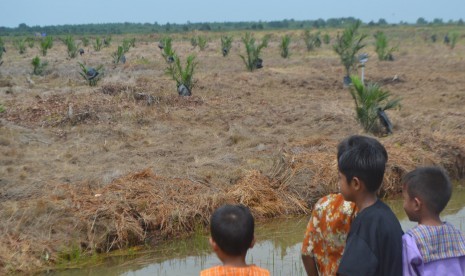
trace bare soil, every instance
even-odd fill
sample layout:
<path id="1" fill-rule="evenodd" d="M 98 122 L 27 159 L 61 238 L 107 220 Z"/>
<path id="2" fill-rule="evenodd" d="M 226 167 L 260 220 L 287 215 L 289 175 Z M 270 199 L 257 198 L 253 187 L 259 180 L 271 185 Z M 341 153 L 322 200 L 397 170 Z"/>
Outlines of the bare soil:
<path id="1" fill-rule="evenodd" d="M 298 31 L 293 33 L 290 59 L 282 59 L 279 54 L 280 37 L 285 33 L 273 33 L 271 42 L 263 52 L 264 68 L 248 73 L 239 55 L 244 52 L 239 33 L 235 34 L 233 48 L 229 56 L 221 57 L 219 34 L 208 34 L 211 39 L 206 50 L 192 49 L 188 39 L 192 34 L 174 36 L 173 46 L 183 60 L 192 52 L 197 56 L 196 84 L 191 97 L 178 97 L 175 82 L 163 73 L 166 65 L 157 46 L 159 36 L 137 36 L 136 47 L 127 52 L 125 64 L 112 65 L 111 54 L 124 38 L 115 36 L 110 47 L 97 52 L 86 46 L 84 56 L 68 59 L 65 46 L 59 40 L 43 59 L 49 62 L 45 76 L 32 76 L 31 59 L 40 54 L 37 46 L 21 56 L 9 43 L 0 68 L 0 102 L 6 109 L 0 116 L 0 215 L 1 219 L 0 266 L 4 272 L 29 272 L 72 259 L 72 251 L 99 252 L 141 244 L 156 245 L 157 241 L 192 232 L 199 225 L 207 225 L 211 210 L 226 202 L 241 202 L 250 206 L 258 219 L 306 213 L 319 195 L 337 190 L 335 147 L 339 141 L 351 134 L 365 134 L 355 118 L 354 104 L 349 92 L 342 84 L 344 70 L 330 44 L 308 53 Z M 371 56 L 366 66 L 366 81 L 378 82 L 395 97 L 402 98 L 402 109 L 387 111 L 394 125 L 394 135 L 378 138 L 386 147 L 390 157 L 382 194 L 395 195 L 400 192 L 399 179 L 405 172 L 419 165 L 434 164 L 444 166 L 453 178 L 465 178 L 465 44 L 460 41 L 453 50 L 440 42 L 432 43 L 424 40 L 425 32 L 413 28 L 399 29 L 386 30 L 399 48 L 392 63 L 378 61 L 370 39 L 365 51 Z M 105 76 L 96 87 L 89 87 L 79 74 L 78 61 L 91 66 L 105 65 Z M 152 96 L 155 101 L 149 105 L 148 96 Z"/>

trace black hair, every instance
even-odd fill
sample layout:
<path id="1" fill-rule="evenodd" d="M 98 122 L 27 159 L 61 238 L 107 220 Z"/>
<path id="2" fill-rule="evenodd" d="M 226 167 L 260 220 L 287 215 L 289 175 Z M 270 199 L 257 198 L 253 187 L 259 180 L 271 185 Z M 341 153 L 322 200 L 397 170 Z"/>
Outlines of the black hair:
<path id="1" fill-rule="evenodd" d="M 371 137 L 357 135 L 353 135 L 343 140 L 338 146 L 338 168 L 341 173 L 343 173 L 349 182 L 355 177 L 359 178 L 364 184 L 366 188 L 369 192 L 376 192 L 382 184 L 383 179 L 388 156 L 385 148 L 379 141 Z"/>
<path id="2" fill-rule="evenodd" d="M 429 211 L 439 215 L 446 206 L 450 199 L 452 194 L 452 184 L 447 174 L 444 169 L 437 167 L 420 167 L 408 173 L 403 177 L 402 182 L 407 191 L 410 198 L 416 197 L 421 199 L 424 203 Z"/>
<path id="3" fill-rule="evenodd" d="M 233 256 L 238 256 L 247 252 L 251 245 L 254 237 L 254 219 L 249 209 L 243 205 L 225 205 L 218 208 L 212 215 L 210 225 L 211 234 L 212 238 L 220 248 L 223 251 L 227 254 Z"/>

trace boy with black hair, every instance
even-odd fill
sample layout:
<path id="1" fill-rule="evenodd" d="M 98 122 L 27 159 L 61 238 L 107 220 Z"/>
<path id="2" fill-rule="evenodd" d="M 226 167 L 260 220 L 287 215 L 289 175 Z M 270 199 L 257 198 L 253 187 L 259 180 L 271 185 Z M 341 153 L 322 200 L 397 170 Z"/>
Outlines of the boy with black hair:
<path id="1" fill-rule="evenodd" d="M 338 148 L 349 145 L 354 145 L 338 155 L 338 162 L 340 189 L 344 199 L 355 203 L 358 213 L 351 225 L 343 255 L 338 270 L 338 275 L 392 275 L 397 276 L 402 274 L 402 230 L 399 222 L 390 208 L 377 197 L 377 193 L 382 183 L 388 156 L 384 147 L 375 138 L 355 135 L 347 138 L 339 144 Z M 362 144 L 360 140 L 366 141 Z"/>
<path id="2" fill-rule="evenodd" d="M 414 170 L 405 175 L 402 181 L 403 186 L 404 210 L 411 221 L 419 222 L 417 226 L 407 232 L 403 237 L 403 275 L 465 275 L 465 239 L 462 233 L 452 225 L 446 222 L 440 221 L 440 214 L 447 204 L 451 197 L 452 191 L 452 185 L 445 171 L 437 167 L 422 167 Z"/>
<path id="3" fill-rule="evenodd" d="M 245 259 L 248 249 L 253 247 L 255 242 L 254 233 L 254 219 L 249 209 L 243 205 L 224 205 L 216 210 L 212 215 L 210 223 L 211 237 L 209 241 L 212 248 L 222 262 L 223 266 L 217 266 L 207 269 L 201 271 L 200 276 L 232 276 L 237 275 L 270 276 L 269 271 L 254 265 L 247 265 Z"/>

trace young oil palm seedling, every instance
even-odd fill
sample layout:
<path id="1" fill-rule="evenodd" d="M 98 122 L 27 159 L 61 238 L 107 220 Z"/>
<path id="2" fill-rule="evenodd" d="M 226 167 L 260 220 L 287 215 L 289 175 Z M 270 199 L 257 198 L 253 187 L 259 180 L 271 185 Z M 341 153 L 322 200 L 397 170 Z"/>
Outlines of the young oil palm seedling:
<path id="1" fill-rule="evenodd" d="M 266 48 L 268 44 L 269 36 L 264 36 L 260 44 L 256 45 L 255 39 L 250 33 L 246 33 L 246 35 L 241 39 L 244 44 L 246 49 L 246 55 L 240 55 L 246 66 L 247 70 L 252 71 L 256 70 L 254 69 L 259 69 L 263 67 L 263 61 L 260 57 L 260 54 L 263 48 Z"/>
<path id="2" fill-rule="evenodd" d="M 74 58 L 77 56 L 79 48 L 77 44 L 72 36 L 66 36 L 63 41 L 67 47 L 67 49 L 68 57 L 73 58 Z"/>
<path id="3" fill-rule="evenodd" d="M 129 39 L 124 39 L 121 46 L 123 48 L 123 52 L 126 53 L 128 52 L 131 46 L 131 40 Z"/>
<path id="4" fill-rule="evenodd" d="M 194 49 L 198 46 L 198 42 L 196 37 L 192 37 L 190 40 L 190 42 L 192 46 Z"/>
<path id="5" fill-rule="evenodd" d="M 182 66 L 179 56 L 174 55 L 174 62 L 168 66 L 165 73 L 172 77 L 172 79 L 176 81 L 177 89 L 179 96 L 192 96 L 192 89 L 194 85 L 194 80 L 193 78 L 197 64 L 195 60 L 195 56 L 190 54 L 187 58 L 185 67 Z"/>
<path id="6" fill-rule="evenodd" d="M 103 77 L 104 73 L 104 69 L 102 64 L 96 68 L 90 67 L 86 67 L 84 64 L 80 63 L 79 64 L 81 71 L 79 72 L 82 77 L 88 82 L 89 86 L 96 86 L 99 80 Z"/>
<path id="7" fill-rule="evenodd" d="M 85 36 L 81 38 L 81 40 L 83 44 L 84 48 L 85 47 L 89 46 L 90 41 L 88 37 Z"/>
<path id="8" fill-rule="evenodd" d="M 175 53 L 172 47 L 172 38 L 168 37 L 166 37 L 162 39 L 161 43 L 163 46 L 161 49 L 163 50 L 162 55 L 168 64 L 169 63 L 173 63 L 174 61 L 174 59 Z"/>
<path id="9" fill-rule="evenodd" d="M 31 63 L 33 67 L 33 74 L 36 75 L 42 75 L 44 71 L 45 67 L 49 64 L 46 62 L 42 62 L 38 56 L 37 56 L 33 58 Z"/>
<path id="10" fill-rule="evenodd" d="M 200 50 L 202 51 L 206 48 L 208 40 L 207 39 L 205 36 L 198 36 L 197 40 L 197 44 L 198 44 Z"/>
<path id="11" fill-rule="evenodd" d="M 33 48 L 35 43 L 35 41 L 33 37 L 27 37 L 25 41 L 27 44 L 29 48 Z"/>
<path id="12" fill-rule="evenodd" d="M 326 32 L 323 36 L 323 41 L 325 44 L 329 44 L 331 40 L 330 35 L 327 33 Z"/>
<path id="13" fill-rule="evenodd" d="M 389 48 L 388 45 L 388 40 L 386 36 L 382 31 L 379 31 L 374 34 L 375 42 L 375 50 L 377 54 L 380 61 L 393 61 L 394 59 L 392 54 L 396 49 L 395 47 Z"/>
<path id="14" fill-rule="evenodd" d="M 456 32 L 452 32 L 454 33 L 451 33 L 450 38 L 450 48 L 453 49 L 454 49 L 458 40 L 459 36 L 460 35 Z"/>
<path id="15" fill-rule="evenodd" d="M 226 57 L 229 53 L 232 46 L 233 37 L 231 36 L 225 36 L 221 37 L 221 48 L 223 56 L 224 57 Z"/>
<path id="16" fill-rule="evenodd" d="M 120 62 L 125 63 L 124 49 L 124 45 L 122 46 L 118 46 L 117 50 L 111 55 L 113 59 L 113 63 L 118 64 Z"/>
<path id="17" fill-rule="evenodd" d="M 310 30 L 305 30 L 303 35 L 304 41 L 306 45 L 307 49 L 307 51 L 311 51 L 317 48 L 321 47 L 321 43 L 320 32 L 312 33 L 311 34 Z"/>
<path id="18" fill-rule="evenodd" d="M 106 37 L 103 39 L 103 46 L 105 47 L 109 47 L 111 45 L 112 37 L 110 36 Z"/>
<path id="19" fill-rule="evenodd" d="M 40 47 L 41 52 L 43 56 L 46 56 L 48 50 L 52 48 L 53 46 L 53 38 L 49 36 L 47 36 L 41 40 Z"/>
<path id="20" fill-rule="evenodd" d="M 362 22 L 358 20 L 353 24 L 345 29 L 342 34 L 337 36 L 336 43 L 333 47 L 334 51 L 339 55 L 342 63 L 346 71 L 346 75 L 344 78 L 344 84 L 346 85 L 350 84 L 350 75 L 353 69 L 355 69 L 358 61 L 357 54 L 361 49 L 365 47 L 365 44 L 363 44 L 363 40 L 368 36 L 365 34 L 359 34 L 358 30 Z"/>
<path id="21" fill-rule="evenodd" d="M 94 44 L 93 45 L 94 50 L 98 52 L 99 51 L 100 51 L 103 45 L 103 44 L 102 40 L 98 37 L 97 37 Z"/>
<path id="22" fill-rule="evenodd" d="M 355 103 L 356 115 L 358 121 L 362 126 L 366 132 L 373 133 L 380 133 L 383 125 L 386 129 L 386 133 L 392 133 L 392 125 L 387 117 L 386 113 L 384 111 L 395 108 L 400 106 L 400 99 L 396 99 L 390 100 L 390 93 L 381 89 L 376 83 L 370 83 L 365 86 L 359 78 L 355 76 L 351 76 L 352 85 L 350 91 Z"/>
<path id="23" fill-rule="evenodd" d="M 19 51 L 19 54 L 23 54 L 26 53 L 26 43 L 25 39 L 21 38 L 18 38 L 14 40 L 14 44 L 15 48 Z"/>
<path id="24" fill-rule="evenodd" d="M 280 48 L 281 57 L 286 58 L 290 57 L 289 56 L 289 46 L 291 41 L 291 37 L 288 35 L 284 35 L 286 36 L 283 36 L 281 41 Z"/>

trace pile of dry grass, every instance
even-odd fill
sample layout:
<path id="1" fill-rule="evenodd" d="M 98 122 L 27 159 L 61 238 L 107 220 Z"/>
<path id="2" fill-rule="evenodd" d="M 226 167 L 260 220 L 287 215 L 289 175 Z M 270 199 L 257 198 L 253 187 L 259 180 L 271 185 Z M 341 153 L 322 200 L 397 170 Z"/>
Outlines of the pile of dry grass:
<path id="1" fill-rule="evenodd" d="M 445 135 L 438 133 L 415 133 L 403 133 L 381 139 L 381 143 L 386 147 L 389 157 L 383 184 L 380 191 L 380 196 L 392 197 L 400 194 L 402 190 L 401 183 L 402 176 L 409 171 L 419 166 L 434 165 L 445 167 L 452 179 L 461 179 L 465 177 L 465 137 L 450 135 Z M 321 195 L 338 191 L 336 152 L 337 142 L 325 138 L 317 137 L 301 141 L 297 141 L 287 147 L 283 152 L 281 160 L 278 165 L 279 169 L 274 173 L 276 178 L 290 186 L 311 206 Z"/>
<path id="2" fill-rule="evenodd" d="M 3 235 L 0 241 L 0 265 L 4 272 L 19 272 L 32 271 L 68 260 L 72 260 L 76 252 L 97 253 L 144 244 L 155 245 L 158 241 L 178 236 L 188 235 L 198 229 L 206 226 L 213 210 L 224 203 L 242 203 L 250 206 L 253 213 L 259 218 L 306 212 L 305 204 L 293 195 L 288 194 L 283 187 L 272 187 L 270 179 L 253 170 L 241 179 L 238 184 L 228 188 L 214 188 L 191 180 L 166 178 L 155 175 L 148 169 L 143 171 L 124 176 L 101 188 L 94 188 L 85 183 L 74 185 L 57 185 L 50 188 L 51 192 L 39 198 L 20 201 L 6 201 L 1 203 L 0 216 L 3 222 L 0 226 Z"/>

